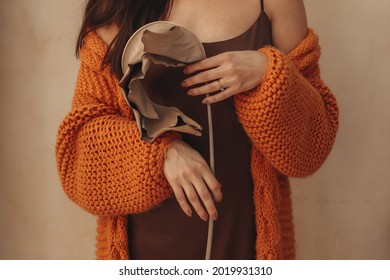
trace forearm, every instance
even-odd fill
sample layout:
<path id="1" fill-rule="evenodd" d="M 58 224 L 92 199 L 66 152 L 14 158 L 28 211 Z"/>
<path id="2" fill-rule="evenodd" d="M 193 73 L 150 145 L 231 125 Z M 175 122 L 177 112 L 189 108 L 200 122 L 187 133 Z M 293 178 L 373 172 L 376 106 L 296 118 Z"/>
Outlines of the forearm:
<path id="1" fill-rule="evenodd" d="M 77 125 L 78 120 L 84 119 L 86 115 L 91 116 L 90 112 L 84 112 L 80 111 L 69 114 L 59 129 L 56 150 L 58 168 L 65 193 L 75 202 L 90 213 L 101 216 L 143 212 L 152 208 L 171 195 L 172 191 L 163 173 L 163 165 L 166 149 L 171 140 L 179 137 L 179 133 L 166 133 L 151 144 L 139 140 L 139 132 L 135 122 L 116 115 L 106 115 L 98 117 L 93 116 L 87 122 Z M 74 124 L 69 128 L 68 123 Z"/>
<path id="2" fill-rule="evenodd" d="M 311 52 L 302 54 L 299 50 L 295 50 L 288 56 L 273 48 L 268 47 L 259 50 L 268 57 L 268 68 L 261 85 L 251 91 L 236 95 L 235 100 L 238 116 L 246 132 L 256 148 L 260 149 L 266 158 L 270 161 L 272 165 L 285 175 L 300 177 L 309 175 L 318 169 L 326 159 L 333 145 L 338 125 L 338 110 L 335 98 L 320 78 L 318 65 L 319 51 L 318 44 Z"/>
<path id="3" fill-rule="evenodd" d="M 173 138 L 180 138 L 180 133 L 165 133 L 151 144 L 141 141 L 138 128 L 132 112 L 125 102 L 116 81 L 112 78 L 107 70 L 103 71 L 90 67 L 82 61 L 73 98 L 71 112 L 65 117 L 58 130 L 56 149 L 57 165 L 63 188 L 68 197 L 88 212 L 99 216 L 118 215 L 130 213 L 137 213 L 149 210 L 171 195 L 172 191 L 163 173 L 163 161 L 167 146 Z M 120 102 L 126 104 L 120 108 Z"/>

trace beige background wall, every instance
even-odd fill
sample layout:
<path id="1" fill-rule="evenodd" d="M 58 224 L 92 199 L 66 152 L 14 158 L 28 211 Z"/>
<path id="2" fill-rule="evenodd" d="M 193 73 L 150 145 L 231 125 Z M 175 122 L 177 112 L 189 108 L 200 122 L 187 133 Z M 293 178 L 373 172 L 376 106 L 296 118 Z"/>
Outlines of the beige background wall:
<path id="1" fill-rule="evenodd" d="M 389 67 L 390 59 L 390 37 L 387 32 L 390 25 L 390 0 L 306 0 L 306 7 L 310 25 L 320 36 L 323 52 L 321 63 L 323 77 L 336 94 L 340 108 L 340 130 L 333 152 L 321 170 L 309 178 L 292 180 L 298 257 L 302 259 L 390 259 L 390 91 Z M 84 212 L 66 198 L 61 188 L 55 167 L 54 148 L 57 127 L 69 109 L 79 62 L 74 58 L 74 45 L 81 18 L 82 0 L 55 1 L 43 0 L 5 0 L 0 3 L 1 54 L 0 81 L 0 259 L 94 259 L 95 217 Z"/>

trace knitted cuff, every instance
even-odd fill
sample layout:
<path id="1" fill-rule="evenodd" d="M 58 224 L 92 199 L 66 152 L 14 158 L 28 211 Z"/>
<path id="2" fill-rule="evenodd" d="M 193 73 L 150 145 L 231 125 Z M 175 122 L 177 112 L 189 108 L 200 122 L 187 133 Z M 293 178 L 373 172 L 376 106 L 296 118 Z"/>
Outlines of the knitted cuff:
<path id="1" fill-rule="evenodd" d="M 249 112 L 254 110 L 257 111 L 260 109 L 268 106 L 275 101 L 276 96 L 274 95 L 278 94 L 287 88 L 288 73 L 290 68 L 286 62 L 286 56 L 280 51 L 273 47 L 268 46 L 257 50 L 262 53 L 267 57 L 268 63 L 266 71 L 263 76 L 260 84 L 256 87 L 246 92 L 241 93 L 234 96 L 236 104 L 238 110 Z"/>

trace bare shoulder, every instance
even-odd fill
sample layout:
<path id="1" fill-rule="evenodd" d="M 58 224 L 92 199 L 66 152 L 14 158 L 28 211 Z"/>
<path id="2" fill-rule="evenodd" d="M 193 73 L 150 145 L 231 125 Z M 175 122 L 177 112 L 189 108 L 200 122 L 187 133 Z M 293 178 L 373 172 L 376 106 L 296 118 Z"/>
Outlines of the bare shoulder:
<path id="1" fill-rule="evenodd" d="M 113 41 L 115 37 L 118 33 L 118 27 L 115 25 L 107 25 L 97 29 L 96 32 L 103 41 L 108 45 Z"/>
<path id="2" fill-rule="evenodd" d="M 286 54 L 293 50 L 307 35 L 307 18 L 303 0 L 264 0 L 264 4 L 266 11 L 270 18 L 272 23 L 272 33 L 274 46 Z"/>

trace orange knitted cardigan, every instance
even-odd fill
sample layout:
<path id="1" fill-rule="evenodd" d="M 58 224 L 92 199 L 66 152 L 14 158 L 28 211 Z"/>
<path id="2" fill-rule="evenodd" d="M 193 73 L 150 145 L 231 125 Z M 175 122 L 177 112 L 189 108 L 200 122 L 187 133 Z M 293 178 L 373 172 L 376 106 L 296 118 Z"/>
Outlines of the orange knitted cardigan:
<path id="1" fill-rule="evenodd" d="M 163 163 L 167 147 L 172 139 L 182 137 L 178 132 L 167 132 L 150 144 L 142 141 L 132 111 L 124 99 L 117 80 L 110 75 L 109 66 L 101 70 L 101 63 L 107 47 L 96 33 L 92 32 L 87 35 L 81 51 L 81 63 L 71 110 L 59 127 L 56 145 L 56 157 L 58 170 L 64 191 L 68 197 L 84 209 L 97 216 L 96 259 L 129 259 L 126 225 L 126 215 L 150 210 L 172 195 L 172 190 L 163 173 Z M 252 90 L 234 96 L 237 115 L 252 143 L 251 160 L 251 173 L 253 178 L 257 233 L 256 259 L 295 259 L 295 245 L 290 192 L 289 176 L 302 177 L 310 175 L 322 165 L 332 148 L 338 127 L 338 108 L 334 96 L 321 79 L 318 62 L 320 55 L 318 36 L 309 28 L 307 36 L 288 56 L 270 46 L 259 49 L 268 57 L 268 67 L 261 84 Z"/>

